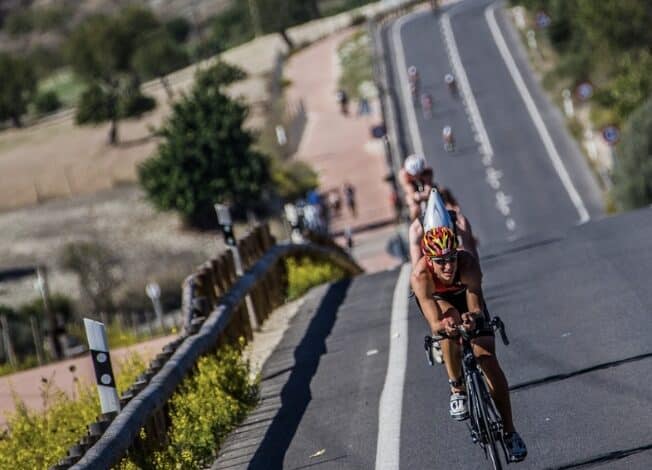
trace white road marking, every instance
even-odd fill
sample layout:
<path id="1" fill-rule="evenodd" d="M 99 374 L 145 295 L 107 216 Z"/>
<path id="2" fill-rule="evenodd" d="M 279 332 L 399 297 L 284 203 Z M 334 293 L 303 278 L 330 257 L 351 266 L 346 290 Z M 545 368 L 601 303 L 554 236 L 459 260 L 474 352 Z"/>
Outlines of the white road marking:
<path id="1" fill-rule="evenodd" d="M 586 223 L 590 218 L 588 212 L 579 194 L 574 186 L 566 169 L 551 138 L 538 110 L 529 92 L 509 50 L 495 18 L 495 5 L 490 5 L 485 10 L 485 16 L 495 42 L 521 96 L 542 140 L 550 159 L 579 215 L 579 223 Z"/>
<path id="2" fill-rule="evenodd" d="M 402 45 L 400 35 L 402 28 L 407 21 L 413 17 L 420 14 L 420 12 L 414 12 L 402 17 L 392 25 L 392 35 L 395 53 L 397 56 L 397 68 L 400 82 L 399 87 L 402 91 L 403 101 L 407 116 L 407 122 L 413 146 L 414 152 L 421 155 L 425 155 L 424 149 L 420 134 L 415 110 L 411 95 L 409 91 L 409 84 L 407 74 L 408 63 L 406 63 L 405 54 Z"/>
<path id="3" fill-rule="evenodd" d="M 458 80 L 466 111 L 470 119 L 471 126 L 475 134 L 474 138 L 481 145 L 479 150 L 482 157 L 482 162 L 487 168 L 487 182 L 494 190 L 500 190 L 500 179 L 502 172 L 492 167 L 494 152 L 472 91 L 463 65 L 460 56 L 452 29 L 449 15 L 447 13 L 442 16 L 441 27 L 450 60 Z M 501 190 L 496 193 L 496 205 L 499 211 L 506 217 L 510 215 L 511 211 L 509 205 L 512 200 L 511 196 L 506 195 Z M 514 231 L 516 227 L 515 221 L 511 217 L 506 220 L 506 226 L 509 231 Z"/>
<path id="4" fill-rule="evenodd" d="M 400 438 L 403 392 L 407 358 L 408 322 L 408 298 L 409 280 L 411 269 L 410 263 L 405 263 L 402 267 L 396 284 L 393 296 L 390 336 L 388 366 L 382 393 L 380 398 L 376 459 L 375 470 L 399 470 Z"/>

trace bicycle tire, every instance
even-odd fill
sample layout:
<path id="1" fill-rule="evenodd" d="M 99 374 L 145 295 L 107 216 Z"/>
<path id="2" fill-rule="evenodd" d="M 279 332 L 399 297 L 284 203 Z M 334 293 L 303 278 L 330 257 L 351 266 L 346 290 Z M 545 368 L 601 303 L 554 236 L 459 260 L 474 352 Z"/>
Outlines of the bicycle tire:
<path id="1" fill-rule="evenodd" d="M 489 459 L 491 462 L 494 470 L 502 470 L 502 465 L 496 444 L 496 438 L 491 421 L 488 415 L 489 413 L 487 401 L 491 399 L 484 381 L 479 374 L 473 374 L 472 378 L 474 394 L 477 394 L 476 399 L 478 403 L 479 419 L 482 440 L 485 448 L 489 455 Z"/>

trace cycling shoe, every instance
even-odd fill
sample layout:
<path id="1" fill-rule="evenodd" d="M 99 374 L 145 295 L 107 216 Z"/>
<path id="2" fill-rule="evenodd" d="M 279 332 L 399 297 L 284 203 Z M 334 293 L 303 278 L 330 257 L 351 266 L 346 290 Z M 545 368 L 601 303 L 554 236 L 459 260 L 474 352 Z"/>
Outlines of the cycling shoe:
<path id="1" fill-rule="evenodd" d="M 454 419 L 458 421 L 462 421 L 468 419 L 469 415 L 467 403 L 467 397 L 465 393 L 461 392 L 452 392 L 450 398 L 450 405 L 449 410 L 450 416 Z"/>
<path id="2" fill-rule="evenodd" d="M 527 455 L 527 449 L 525 443 L 517 432 L 510 433 L 504 433 L 504 440 L 509 456 L 511 462 L 519 462 L 525 459 Z"/>

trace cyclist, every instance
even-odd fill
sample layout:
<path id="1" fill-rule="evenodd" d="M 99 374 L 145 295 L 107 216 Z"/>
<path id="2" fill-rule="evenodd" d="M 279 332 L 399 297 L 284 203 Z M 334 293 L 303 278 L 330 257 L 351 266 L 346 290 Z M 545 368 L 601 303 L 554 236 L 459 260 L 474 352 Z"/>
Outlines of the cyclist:
<path id="1" fill-rule="evenodd" d="M 495 343 L 492 329 L 483 327 L 485 321 L 489 319 L 482 293 L 482 275 L 477 259 L 464 250 L 458 250 L 457 239 L 451 229 L 451 221 L 440 214 L 437 226 L 426 226 L 421 245 L 423 256 L 414 267 L 411 277 L 411 285 L 420 308 L 433 334 L 443 330 L 450 335 L 457 334 L 456 326 L 461 325 L 470 330 L 480 329 L 480 335 L 472 341 L 475 356 L 486 378 L 497 408 L 504 422 L 504 439 L 511 462 L 523 461 L 527 454 L 526 445 L 514 428 L 507 381 L 495 355 Z M 451 340 L 441 340 L 441 346 L 451 389 L 449 412 L 452 418 L 460 421 L 468 418 L 468 407 L 461 369 L 460 344 Z"/>
<path id="2" fill-rule="evenodd" d="M 422 111 L 424 119 L 432 119 L 432 113 L 433 101 L 432 96 L 428 93 L 423 93 L 421 96 L 421 103 Z"/>
<path id="3" fill-rule="evenodd" d="M 408 67 L 408 76 L 409 86 L 413 101 L 416 102 L 419 95 L 420 82 L 420 78 L 419 73 L 416 67 L 413 65 Z"/>
<path id="4" fill-rule="evenodd" d="M 425 208 L 430 192 L 433 186 L 433 169 L 427 165 L 424 155 L 412 154 L 405 159 L 404 164 L 399 173 L 399 180 L 404 192 L 407 206 L 409 210 L 409 217 L 411 221 L 419 217 L 422 212 Z"/>
<path id="5" fill-rule="evenodd" d="M 447 125 L 442 130 L 442 135 L 444 146 L 446 152 L 453 152 L 455 149 L 455 139 L 451 127 Z"/>
<path id="6" fill-rule="evenodd" d="M 446 84 L 451 94 L 456 95 L 457 93 L 457 86 L 455 78 L 452 73 L 447 73 L 444 78 Z"/>

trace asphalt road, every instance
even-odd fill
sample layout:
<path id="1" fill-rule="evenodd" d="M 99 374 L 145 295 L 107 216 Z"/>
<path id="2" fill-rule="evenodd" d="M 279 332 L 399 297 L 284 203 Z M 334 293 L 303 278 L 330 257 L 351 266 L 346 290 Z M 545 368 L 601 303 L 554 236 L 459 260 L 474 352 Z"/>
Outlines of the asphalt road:
<path id="1" fill-rule="evenodd" d="M 509 380 L 516 425 L 529 446 L 529 456 L 517 469 L 569 468 L 652 469 L 652 380 L 652 349 L 648 327 L 652 305 L 649 284 L 652 260 L 652 208 L 613 217 L 602 217 L 599 192 L 578 150 L 564 129 L 561 115 L 550 106 L 530 75 L 515 37 L 498 11 L 497 20 L 542 119 L 590 221 L 579 225 L 581 214 L 558 174 L 489 29 L 485 1 L 465 1 L 449 7 L 442 16 L 419 13 L 385 25 L 394 88 L 401 83 L 401 62 L 418 65 L 424 86 L 435 98 L 435 113 L 432 119 L 410 119 L 410 109 L 402 102 L 401 118 L 409 149 L 421 146 L 435 168 L 437 181 L 452 188 L 480 238 L 485 296 L 490 310 L 504 319 L 511 342 L 508 348 L 498 344 L 498 355 Z M 398 270 L 394 270 L 339 283 L 311 294 L 263 371 L 261 406 L 227 442 L 214 468 L 285 469 L 313 468 L 328 469 L 488 469 L 480 448 L 472 444 L 465 426 L 448 418 L 448 389 L 443 367 L 428 367 L 422 345 L 426 325 L 413 302 L 399 320 L 406 321 L 407 349 L 401 401 L 380 404 L 384 383 L 391 378 L 392 346 L 404 337 L 390 330 Z M 453 66 L 442 21 L 448 22 L 492 151 L 490 165 L 485 163 L 488 152 L 468 101 L 449 97 L 442 78 Z M 394 411 L 400 411 L 401 424 L 382 445 L 397 445 L 395 465 L 378 466 L 379 414 Z M 453 125 L 459 146 L 454 155 L 444 153 L 440 138 L 442 125 Z M 488 168 L 500 172 L 498 187 L 486 179 Z M 496 201 L 498 191 L 509 197 L 508 211 Z"/>

